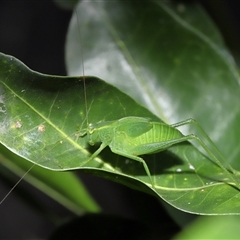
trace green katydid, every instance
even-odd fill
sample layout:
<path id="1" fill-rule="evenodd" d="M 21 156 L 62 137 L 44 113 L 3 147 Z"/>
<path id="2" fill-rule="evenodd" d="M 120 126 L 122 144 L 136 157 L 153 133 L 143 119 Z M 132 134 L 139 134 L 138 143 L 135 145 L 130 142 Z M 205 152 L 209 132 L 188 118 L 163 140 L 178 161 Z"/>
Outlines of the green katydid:
<path id="1" fill-rule="evenodd" d="M 115 121 L 111 121 L 94 123 L 89 124 L 87 128 L 80 131 L 79 135 L 83 137 L 87 135 L 89 144 L 93 145 L 97 143 L 101 143 L 100 147 L 99 147 L 85 163 L 94 159 L 102 150 L 108 146 L 111 150 L 114 153 L 128 158 L 142 163 L 146 173 L 149 178 L 153 188 L 155 187 L 148 167 L 143 158 L 139 157 L 140 155 L 151 154 L 163 151 L 176 144 L 190 140 L 196 140 L 200 145 L 222 170 L 226 172 L 230 178 L 232 182 L 228 182 L 238 187 L 238 183 L 230 173 L 231 172 L 237 175 L 237 172 L 231 168 L 228 170 L 200 138 L 193 134 L 185 136 L 176 128 L 191 123 L 196 125 L 204 135 L 207 140 L 213 147 L 221 158 L 221 160 L 226 161 L 215 145 L 202 128 L 194 119 L 190 119 L 171 125 L 159 122 L 154 122 L 147 118 L 129 116 Z"/>

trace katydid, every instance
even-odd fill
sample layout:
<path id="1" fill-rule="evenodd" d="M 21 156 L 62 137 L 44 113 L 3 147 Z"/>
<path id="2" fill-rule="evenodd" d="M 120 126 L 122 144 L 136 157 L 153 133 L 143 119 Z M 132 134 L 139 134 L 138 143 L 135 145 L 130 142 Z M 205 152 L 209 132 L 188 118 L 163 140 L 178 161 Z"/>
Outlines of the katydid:
<path id="1" fill-rule="evenodd" d="M 131 116 L 114 121 L 110 121 L 94 123 L 89 124 L 87 128 L 80 131 L 79 135 L 83 137 L 87 135 L 89 144 L 93 145 L 97 143 L 101 143 L 100 146 L 84 164 L 94 159 L 102 150 L 108 146 L 111 150 L 114 153 L 142 163 L 146 173 L 148 176 L 152 186 L 154 189 L 154 183 L 149 169 L 143 158 L 139 157 L 140 155 L 151 154 L 163 151 L 176 144 L 190 140 L 196 140 L 200 145 L 222 170 L 225 171 L 233 182 L 228 184 L 238 185 L 237 181 L 231 175 L 229 171 L 235 174 L 238 174 L 232 168 L 228 170 L 200 138 L 193 134 L 185 136 L 176 128 L 191 123 L 196 125 L 204 135 L 207 140 L 213 147 L 221 158 L 221 160 L 226 161 L 215 145 L 201 127 L 194 119 L 190 119 L 171 125 L 159 122 L 154 122 L 147 118 Z"/>

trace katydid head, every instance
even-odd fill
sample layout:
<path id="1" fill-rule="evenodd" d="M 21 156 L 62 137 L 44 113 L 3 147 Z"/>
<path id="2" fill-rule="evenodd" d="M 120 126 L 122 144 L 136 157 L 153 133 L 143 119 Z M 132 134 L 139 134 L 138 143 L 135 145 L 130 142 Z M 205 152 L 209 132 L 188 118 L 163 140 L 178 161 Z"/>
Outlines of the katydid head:
<path id="1" fill-rule="evenodd" d="M 85 134 L 79 136 L 82 136 L 87 135 L 88 139 L 88 143 L 93 146 L 94 144 L 102 142 L 108 142 L 109 140 L 111 141 L 114 130 L 114 126 L 111 124 L 114 122 L 108 122 L 100 121 L 102 122 L 94 123 L 90 123 L 87 128 L 87 129 L 81 131 Z"/>
<path id="2" fill-rule="evenodd" d="M 82 130 L 83 135 L 80 136 L 84 136 L 87 135 L 89 144 L 92 145 L 96 144 L 95 143 L 100 141 L 99 136 L 99 131 L 97 129 L 97 125 L 95 124 L 90 123 L 87 128 L 87 129 Z"/>

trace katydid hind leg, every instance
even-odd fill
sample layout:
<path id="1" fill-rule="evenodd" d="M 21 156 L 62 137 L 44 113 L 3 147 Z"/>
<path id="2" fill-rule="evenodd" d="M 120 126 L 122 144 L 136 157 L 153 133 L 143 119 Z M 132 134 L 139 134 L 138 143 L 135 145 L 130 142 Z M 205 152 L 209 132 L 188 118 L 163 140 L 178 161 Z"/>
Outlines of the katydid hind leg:
<path id="1" fill-rule="evenodd" d="M 194 119 L 191 118 L 186 120 L 170 125 L 175 128 L 183 126 L 189 124 L 194 124 L 197 128 L 202 134 L 203 136 L 207 141 L 210 145 L 209 145 L 212 149 L 211 151 L 204 142 L 198 137 L 194 135 L 191 135 L 191 138 L 197 140 L 198 142 L 203 148 L 207 153 L 207 154 L 211 156 L 216 163 L 218 165 L 223 169 L 224 169 L 226 173 L 226 169 L 235 175 L 239 175 L 238 171 L 237 171 L 231 167 L 231 166 L 218 148 L 205 131 L 198 122 Z M 214 154 L 212 150 L 214 150 L 215 153 Z M 220 158 L 221 160 L 221 161 L 219 160 Z M 221 162 L 222 160 L 222 164 Z"/>
<path id="2" fill-rule="evenodd" d="M 207 153 L 210 157 L 228 176 L 235 185 L 239 188 L 239 184 L 235 174 L 232 171 L 232 167 L 229 171 L 214 154 L 206 145 L 200 138 L 192 134 L 193 135 L 187 135 L 188 140 L 196 140 L 200 145 Z M 232 186 L 232 183 L 228 183 L 231 184 Z"/>
<path id="3" fill-rule="evenodd" d="M 197 128 L 203 135 L 203 136 L 207 141 L 213 148 L 216 152 L 223 162 L 227 163 L 227 164 L 231 171 L 236 172 L 229 164 L 226 159 L 215 144 L 208 135 L 198 122 L 194 119 L 191 118 L 186 120 L 170 125 L 175 128 L 183 126 L 189 124 L 194 124 Z"/>

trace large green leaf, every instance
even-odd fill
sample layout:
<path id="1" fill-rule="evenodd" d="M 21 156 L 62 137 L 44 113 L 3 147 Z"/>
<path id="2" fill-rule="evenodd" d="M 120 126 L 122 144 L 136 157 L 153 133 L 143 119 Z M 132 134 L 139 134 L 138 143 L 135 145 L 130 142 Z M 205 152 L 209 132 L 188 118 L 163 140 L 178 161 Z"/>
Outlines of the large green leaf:
<path id="1" fill-rule="evenodd" d="M 113 2 L 82 2 L 77 9 L 78 19 L 74 13 L 69 32 L 66 52 L 69 75 L 82 75 L 82 54 L 84 58 L 84 69 L 86 75 L 95 75 L 113 84 L 145 106 L 167 123 L 174 123 L 189 118 L 195 118 L 203 127 L 219 148 L 226 158 L 235 168 L 240 169 L 239 161 L 240 153 L 239 145 L 240 131 L 238 124 L 240 120 L 239 81 L 239 76 L 231 56 L 228 52 L 217 29 L 202 9 L 198 5 L 190 4 L 175 4 L 158 1 L 139 2 L 136 5 L 134 1 L 117 1 Z M 215 184 L 214 182 L 220 173 L 215 167 L 190 145 L 186 144 L 172 148 L 168 151 L 158 155 L 158 159 L 151 161 L 145 157 L 156 182 L 156 188 L 161 197 L 176 207 L 183 210 L 203 214 L 225 214 L 238 213 L 239 206 L 238 201 L 239 195 L 237 190 L 225 184 Z M 183 129 L 184 134 L 193 133 L 200 134 L 191 125 Z M 111 117 L 98 117 L 96 121 L 119 119 L 114 113 Z M 133 164 L 135 173 L 137 164 L 132 162 L 125 171 L 130 171 Z M 101 97 L 94 97 L 95 101 L 101 101 Z M 113 113 L 110 107 L 105 105 L 109 112 Z M 146 116 L 142 110 L 139 116 Z M 91 121 L 95 120 L 91 111 Z M 133 115 L 133 107 L 129 114 Z M 92 105 L 90 100 L 87 105 Z"/>
<path id="2" fill-rule="evenodd" d="M 123 158 L 108 151 L 104 151 L 101 157 L 86 163 L 94 149 L 90 148 L 86 139 L 78 136 L 77 127 L 86 127 L 85 104 L 83 83 L 82 78 L 48 76 L 34 72 L 12 57 L 1 54 L 1 94 L 2 98 L 1 125 L 1 141 L 6 147 L 20 156 L 40 166 L 53 170 L 61 171 L 80 168 L 84 171 L 116 181 L 150 193 L 154 193 L 145 184 L 151 187 L 149 179 L 140 163 Z M 225 172 L 203 156 L 197 149 L 187 143 L 172 148 L 167 152 L 145 158 L 153 177 L 155 185 L 153 191 L 164 199 L 178 208 L 193 212 L 210 213 L 238 213 L 239 209 L 237 204 L 238 190 L 226 184 L 224 178 L 230 178 Z M 130 115 L 147 117 L 157 120 L 155 116 L 135 102 L 129 97 L 113 87 L 96 78 L 86 78 L 86 88 L 88 107 L 88 121 L 93 122 L 117 119 Z M 222 191 L 226 191 L 226 195 L 221 195 Z M 218 196 L 219 204 L 214 200 Z M 228 196 L 232 197 L 230 202 Z M 131 181 L 134 179 L 139 181 Z"/>
<path id="3" fill-rule="evenodd" d="M 47 163 L 53 159 L 58 160 L 58 154 L 63 154 L 64 150 L 55 142 L 60 139 L 64 140 L 66 135 L 60 127 L 64 125 L 65 112 L 68 111 L 70 105 L 66 105 L 63 111 L 61 102 L 54 102 L 55 98 L 57 99 L 57 91 L 67 84 L 67 79 L 41 75 L 29 69 L 13 57 L 2 54 L 0 54 L 0 130 L 1 134 L 0 139 L 1 143 L 8 148 L 11 152 L 1 146 L 1 150 L 0 163 L 18 175 L 23 177 L 32 184 L 37 187 L 75 213 L 80 214 L 85 210 L 91 212 L 98 212 L 99 208 L 76 176 L 71 173 L 54 173 L 42 168 L 36 166 L 32 168 L 33 164 L 30 164 L 23 159 L 27 159 L 42 166 L 49 169 L 58 169 L 57 162 Z M 5 175 L 6 168 L 1 168 L 0 172 Z M 51 115 L 57 122 L 51 122 Z M 25 176 L 23 173 L 29 173 Z M 63 150 L 62 153 L 59 149 Z M 16 156 L 12 152 L 17 154 Z"/>

